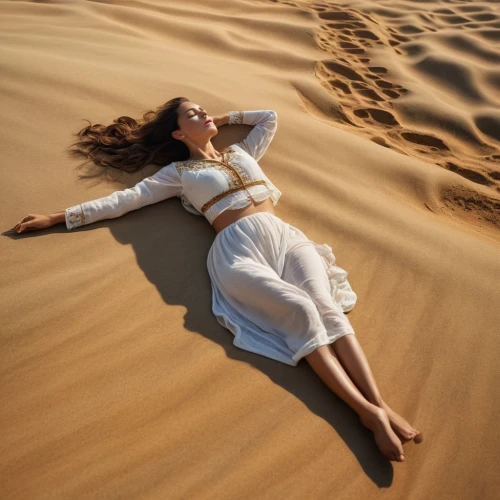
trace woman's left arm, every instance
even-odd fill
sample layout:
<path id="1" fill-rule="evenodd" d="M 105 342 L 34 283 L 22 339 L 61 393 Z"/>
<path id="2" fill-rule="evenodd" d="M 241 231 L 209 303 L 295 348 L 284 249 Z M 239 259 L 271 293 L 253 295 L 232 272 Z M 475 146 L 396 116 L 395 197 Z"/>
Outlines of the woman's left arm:
<path id="1" fill-rule="evenodd" d="M 229 111 L 229 125 L 240 124 L 252 125 L 253 129 L 248 134 L 246 138 L 235 144 L 244 150 L 254 158 L 259 161 L 266 151 L 272 141 L 277 129 L 277 113 L 273 110 L 253 110 L 245 111 L 240 110 L 236 111 Z"/>

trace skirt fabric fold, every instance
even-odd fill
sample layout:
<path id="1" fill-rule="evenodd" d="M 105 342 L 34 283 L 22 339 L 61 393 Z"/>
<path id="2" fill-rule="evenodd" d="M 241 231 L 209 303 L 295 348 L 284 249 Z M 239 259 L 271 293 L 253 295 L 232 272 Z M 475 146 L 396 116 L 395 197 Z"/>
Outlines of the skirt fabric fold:
<path id="1" fill-rule="evenodd" d="M 302 231 L 268 212 L 259 212 L 242 218 L 228 226 L 217 234 L 208 254 L 207 265 L 212 287 L 212 310 L 219 323 L 234 334 L 233 344 L 242 349 L 294 366 L 304 357 L 322 345 L 331 344 L 343 335 L 355 333 L 345 313 L 354 308 L 357 298 L 347 279 L 347 271 L 335 265 L 336 258 L 328 244 L 318 244 L 308 239 Z"/>

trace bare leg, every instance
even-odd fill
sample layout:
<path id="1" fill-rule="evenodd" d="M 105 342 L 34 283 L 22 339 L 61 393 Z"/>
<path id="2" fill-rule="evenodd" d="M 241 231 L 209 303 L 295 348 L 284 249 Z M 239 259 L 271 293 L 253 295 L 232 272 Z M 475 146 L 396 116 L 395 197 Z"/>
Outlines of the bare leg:
<path id="1" fill-rule="evenodd" d="M 322 380 L 332 391 L 356 411 L 360 417 L 361 422 L 374 433 L 376 442 L 380 450 L 389 460 L 403 462 L 404 456 L 401 441 L 392 429 L 386 412 L 381 408 L 369 402 L 358 390 L 344 370 L 338 359 L 333 354 L 327 345 L 323 345 L 305 357 L 307 361 Z"/>
<path id="2" fill-rule="evenodd" d="M 311 245 L 297 245 L 287 252 L 283 270 L 282 279 L 306 292 L 313 301 L 325 327 L 332 334 L 346 328 L 350 324 L 340 306 L 333 301 L 330 281 L 321 258 L 315 248 Z M 377 407 L 384 412 L 386 421 L 388 421 L 391 435 L 399 438 L 397 442 L 401 445 L 400 439 L 392 427 L 389 417 L 390 409 L 385 410 L 380 396 L 366 361 L 355 363 L 359 356 L 349 363 L 349 358 L 354 358 L 353 349 L 349 349 L 350 344 L 344 349 L 340 349 L 354 375 L 352 381 L 346 373 L 330 345 L 324 345 L 328 352 L 324 353 L 323 349 L 317 352 L 312 353 L 309 362 L 327 385 L 356 411 L 360 414 L 366 407 L 358 397 L 360 396 L 373 406 Z M 367 381 L 367 384 L 357 386 L 367 388 L 365 395 L 354 385 L 353 381 Z M 346 334 L 336 340 L 334 344 L 342 343 L 348 338 L 356 338 L 351 334 Z M 404 422 L 408 427 L 402 438 L 408 437 L 409 431 L 416 432 L 405 420 Z M 364 367 L 364 372 L 356 377 L 360 370 L 359 366 Z M 394 414 L 393 421 L 397 420 L 398 415 Z M 295 237 L 302 239 L 298 232 Z"/>
<path id="3" fill-rule="evenodd" d="M 406 420 L 391 409 L 383 400 L 380 394 L 366 357 L 355 335 L 344 335 L 328 346 L 336 354 L 342 365 L 360 391 L 369 402 L 385 410 L 389 418 L 392 428 L 404 444 L 414 438 L 416 443 L 421 441 L 421 436 L 418 430 L 411 426 Z"/>

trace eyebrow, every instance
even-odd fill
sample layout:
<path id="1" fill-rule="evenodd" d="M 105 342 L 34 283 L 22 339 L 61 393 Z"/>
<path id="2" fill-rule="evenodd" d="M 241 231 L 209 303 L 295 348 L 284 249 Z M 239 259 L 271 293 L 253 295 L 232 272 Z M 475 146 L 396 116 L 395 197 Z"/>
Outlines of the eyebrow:
<path id="1" fill-rule="evenodd" d="M 186 111 L 184 114 L 186 114 L 188 111 L 196 109 L 194 107 L 192 108 L 190 108 L 187 110 Z M 204 109 L 200 107 L 198 107 L 201 109 Z"/>

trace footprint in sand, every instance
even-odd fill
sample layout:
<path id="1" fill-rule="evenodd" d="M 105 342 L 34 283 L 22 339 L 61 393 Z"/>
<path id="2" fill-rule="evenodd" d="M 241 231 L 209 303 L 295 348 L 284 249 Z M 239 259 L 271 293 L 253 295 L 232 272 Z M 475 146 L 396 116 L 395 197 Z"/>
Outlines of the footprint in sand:
<path id="1" fill-rule="evenodd" d="M 500 50 L 494 43 L 500 41 L 500 16 L 487 5 L 448 5 L 436 8 L 434 4 L 420 7 L 416 5 L 409 11 L 399 4 L 387 2 L 383 5 L 375 3 L 353 6 L 333 3 L 297 4 L 275 0 L 316 14 L 321 23 L 313 37 L 318 47 L 328 55 L 325 59 L 316 63 L 315 74 L 321 85 L 333 98 L 335 105 L 330 110 L 322 108 L 318 115 L 324 116 L 325 110 L 335 125 L 362 136 L 383 147 L 430 162 L 484 187 L 492 189 L 494 194 L 500 193 L 500 155 L 496 154 L 500 140 L 500 103 L 495 69 L 484 70 L 500 62 Z M 419 117 L 419 107 L 412 108 L 412 113 L 398 113 L 404 108 L 398 104 L 407 96 L 427 102 L 426 92 L 431 92 L 434 98 L 433 87 L 444 102 L 447 95 L 459 102 L 470 103 L 470 108 L 443 121 L 441 109 L 426 110 Z M 371 50 L 377 50 L 379 62 L 381 51 L 386 50 L 393 66 L 400 60 L 403 68 L 409 68 L 414 85 L 411 91 L 397 81 L 397 76 L 382 65 L 371 63 Z M 463 206 L 473 203 L 490 207 L 495 202 L 482 200 L 483 195 L 460 197 L 455 193 L 448 199 Z M 421 132 L 427 123 L 429 132 Z M 482 106 L 474 110 L 472 106 Z"/>

